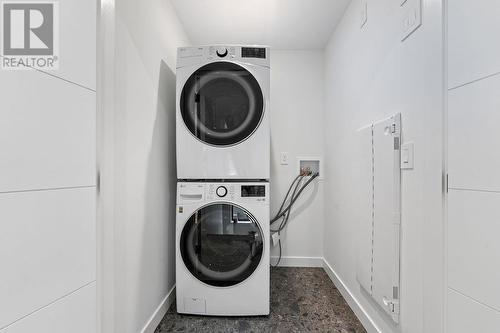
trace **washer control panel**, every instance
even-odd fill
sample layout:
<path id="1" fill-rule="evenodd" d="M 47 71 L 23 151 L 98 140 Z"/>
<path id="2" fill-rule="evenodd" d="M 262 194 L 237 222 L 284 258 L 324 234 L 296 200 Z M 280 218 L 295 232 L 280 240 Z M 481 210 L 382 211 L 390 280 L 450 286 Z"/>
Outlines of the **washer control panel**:
<path id="1" fill-rule="evenodd" d="M 264 182 L 260 183 L 237 183 L 226 182 L 222 183 L 206 183 L 206 200 L 213 201 L 225 201 L 248 202 L 268 203 L 269 191 L 269 184 Z"/>
<path id="2" fill-rule="evenodd" d="M 179 182 L 177 188 L 177 204 L 199 204 L 210 201 L 228 201 L 246 203 L 256 203 L 269 204 L 269 182 L 250 182 L 246 183 L 226 182 L 219 183 L 199 182 Z"/>

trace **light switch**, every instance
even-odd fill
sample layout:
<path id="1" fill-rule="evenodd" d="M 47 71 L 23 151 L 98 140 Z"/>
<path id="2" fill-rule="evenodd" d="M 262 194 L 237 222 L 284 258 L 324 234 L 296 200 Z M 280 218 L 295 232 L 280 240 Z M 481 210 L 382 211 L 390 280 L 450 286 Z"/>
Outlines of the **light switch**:
<path id="1" fill-rule="evenodd" d="M 288 165 L 289 163 L 289 156 L 288 152 L 281 152 L 280 157 L 280 161 L 281 165 Z"/>
<path id="2" fill-rule="evenodd" d="M 403 144 L 401 148 L 401 169 L 413 169 L 414 167 L 414 144 L 413 142 L 410 142 Z"/>

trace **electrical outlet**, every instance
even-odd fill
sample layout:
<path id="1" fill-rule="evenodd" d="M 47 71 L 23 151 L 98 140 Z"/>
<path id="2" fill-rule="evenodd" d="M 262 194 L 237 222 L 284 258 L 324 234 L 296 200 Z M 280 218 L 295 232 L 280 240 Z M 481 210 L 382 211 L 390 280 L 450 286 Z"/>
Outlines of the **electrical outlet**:
<path id="1" fill-rule="evenodd" d="M 280 157 L 280 161 L 281 165 L 288 165 L 289 163 L 289 156 L 288 152 L 281 152 Z"/>

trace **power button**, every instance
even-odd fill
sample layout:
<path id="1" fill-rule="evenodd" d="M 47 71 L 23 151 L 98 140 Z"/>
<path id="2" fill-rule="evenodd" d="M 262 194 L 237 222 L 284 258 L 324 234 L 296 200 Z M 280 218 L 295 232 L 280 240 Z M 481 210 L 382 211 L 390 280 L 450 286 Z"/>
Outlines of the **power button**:
<path id="1" fill-rule="evenodd" d="M 226 196 L 228 191 L 226 187 L 224 186 L 220 186 L 216 189 L 216 193 L 218 197 L 222 197 L 221 198 Z"/>

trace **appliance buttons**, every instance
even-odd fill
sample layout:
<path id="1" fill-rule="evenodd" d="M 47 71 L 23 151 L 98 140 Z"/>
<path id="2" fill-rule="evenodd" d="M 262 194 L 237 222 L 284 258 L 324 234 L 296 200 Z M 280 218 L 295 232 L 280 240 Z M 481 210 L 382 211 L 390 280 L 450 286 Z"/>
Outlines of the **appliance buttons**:
<path id="1" fill-rule="evenodd" d="M 220 186 L 216 189 L 216 193 L 218 197 L 224 197 L 226 196 L 228 191 L 226 187 L 224 186 Z"/>
<path id="2" fill-rule="evenodd" d="M 219 47 L 216 52 L 216 53 L 219 57 L 223 57 L 227 56 L 228 52 L 227 48 L 223 47 Z"/>

